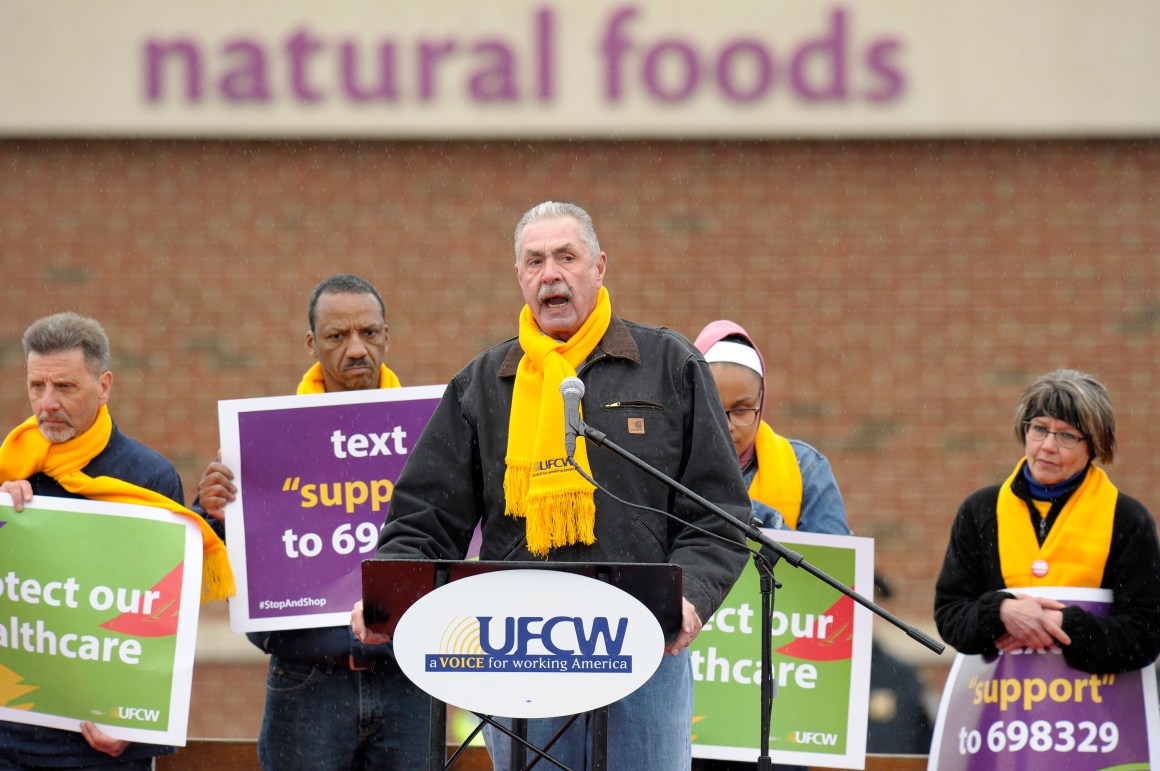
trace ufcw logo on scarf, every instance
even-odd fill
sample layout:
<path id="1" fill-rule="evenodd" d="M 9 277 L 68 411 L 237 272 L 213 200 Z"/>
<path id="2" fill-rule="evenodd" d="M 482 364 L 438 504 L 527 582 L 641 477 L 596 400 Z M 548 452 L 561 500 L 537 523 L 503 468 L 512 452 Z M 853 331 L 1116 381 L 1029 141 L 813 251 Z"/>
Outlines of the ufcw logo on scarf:
<path id="1" fill-rule="evenodd" d="M 564 441 L 564 411 L 558 388 L 563 378 L 572 376 L 604 336 L 611 318 L 611 308 L 607 290 L 601 286 L 595 308 L 581 328 L 566 342 L 559 342 L 542 333 L 526 305 L 520 314 L 519 343 L 524 353 L 517 370 L 510 416 L 504 487 L 508 516 L 526 519 L 526 537 L 529 551 L 539 557 L 547 557 L 552 548 L 579 543 L 594 544 L 595 509 L 592 485 L 568 464 Z M 574 460 L 586 473 L 590 473 L 585 443 L 578 440 Z"/>

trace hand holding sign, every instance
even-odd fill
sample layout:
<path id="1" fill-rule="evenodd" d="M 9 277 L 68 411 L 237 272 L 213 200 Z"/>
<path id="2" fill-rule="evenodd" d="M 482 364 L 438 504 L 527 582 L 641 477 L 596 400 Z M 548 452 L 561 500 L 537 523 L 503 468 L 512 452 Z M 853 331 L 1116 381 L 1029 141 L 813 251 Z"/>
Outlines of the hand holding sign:
<path id="1" fill-rule="evenodd" d="M 31 502 L 33 494 L 30 483 L 26 480 L 16 480 L 14 481 L 6 481 L 0 484 L 0 492 L 8 493 L 12 498 L 12 506 L 14 511 L 18 513 L 22 511 L 25 503 Z"/>
<path id="2" fill-rule="evenodd" d="M 91 721 L 82 721 L 81 726 L 81 732 L 91 747 L 112 757 L 119 757 L 129 745 L 128 741 L 116 739 L 104 733 Z"/>
<path id="3" fill-rule="evenodd" d="M 221 453 L 220 448 L 214 461 L 210 464 L 198 482 L 198 502 L 207 514 L 219 520 L 225 520 L 225 506 L 234 501 L 237 493 L 237 487 L 233 484 L 234 474 L 228 467 L 221 463 Z"/>

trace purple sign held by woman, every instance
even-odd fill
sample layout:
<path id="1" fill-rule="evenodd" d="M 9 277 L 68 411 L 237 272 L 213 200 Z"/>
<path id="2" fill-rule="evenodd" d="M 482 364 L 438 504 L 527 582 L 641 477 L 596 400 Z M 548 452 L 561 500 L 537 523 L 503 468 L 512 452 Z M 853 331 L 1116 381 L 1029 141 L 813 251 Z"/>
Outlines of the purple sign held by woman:
<path id="1" fill-rule="evenodd" d="M 224 464 L 237 471 L 238 497 L 226 510 L 227 543 L 239 594 L 230 604 L 232 630 L 239 631 L 323 627 L 347 624 L 351 607 L 361 596 L 360 563 L 373 555 L 399 473 L 441 397 L 442 385 L 223 401 L 218 404 Z"/>
<path id="2" fill-rule="evenodd" d="M 1048 768 L 1054 771 L 1141 771 L 1160 767 L 1160 719 L 1154 666 L 1115 675 L 1091 674 L 1068 666 L 1058 648 L 1041 651 L 1027 650 L 995 656 L 957 655 L 943 693 L 927 771 L 989 771 Z M 1018 591 L 1078 605 L 1095 614 L 1106 615 L 1112 598 L 1109 590 L 1037 587 Z"/>

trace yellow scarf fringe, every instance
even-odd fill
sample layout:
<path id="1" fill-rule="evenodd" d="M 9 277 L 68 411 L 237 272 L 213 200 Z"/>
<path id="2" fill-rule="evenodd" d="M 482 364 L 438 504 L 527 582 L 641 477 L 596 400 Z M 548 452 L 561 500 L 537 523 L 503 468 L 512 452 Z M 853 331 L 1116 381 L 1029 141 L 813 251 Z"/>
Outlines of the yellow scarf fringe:
<path id="1" fill-rule="evenodd" d="M 559 394 L 559 385 L 564 378 L 576 375 L 576 370 L 596 347 L 606 332 L 611 319 L 611 306 L 607 290 L 601 286 L 595 308 L 581 327 L 567 342 L 560 342 L 542 333 L 526 305 L 520 314 L 519 343 L 524 353 L 517 370 L 510 416 L 504 487 L 507 515 L 525 519 L 528 548 L 533 555 L 546 558 L 552 548 L 579 543 L 589 545 L 595 542 L 594 527 L 595 520 L 594 487 L 566 463 L 563 401 Z M 585 441 L 580 437 L 573 459 L 585 472 L 590 473 Z"/>
<path id="2" fill-rule="evenodd" d="M 112 422 L 106 406 L 102 405 L 92 427 L 70 440 L 60 443 L 49 442 L 38 430 L 36 416 L 31 417 L 11 431 L 0 448 L 0 478 L 7 480 L 25 480 L 37 473 L 44 473 L 56 480 L 65 490 L 92 500 L 152 506 L 188 517 L 199 524 L 203 540 L 202 602 L 224 599 L 235 594 L 234 580 L 224 543 L 201 516 L 157 492 L 109 476 L 89 477 L 82 469 L 107 446 L 112 433 Z"/>

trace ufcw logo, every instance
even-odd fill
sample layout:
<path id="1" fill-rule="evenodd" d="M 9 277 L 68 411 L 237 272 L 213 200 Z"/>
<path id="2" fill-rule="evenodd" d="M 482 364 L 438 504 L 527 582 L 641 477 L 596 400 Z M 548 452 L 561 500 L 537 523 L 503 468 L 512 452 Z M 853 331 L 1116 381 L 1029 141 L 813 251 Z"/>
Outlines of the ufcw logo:
<path id="1" fill-rule="evenodd" d="M 794 743 L 798 744 L 830 746 L 836 746 L 838 739 L 838 735 L 834 733 L 828 733 L 801 731 L 794 731 Z"/>
<path id="2" fill-rule="evenodd" d="M 116 717 L 127 720 L 134 720 L 148 722 L 157 722 L 160 718 L 160 710 L 156 709 L 149 709 L 137 707 L 128 707 L 118 706 L 115 711 Z"/>
<path id="3" fill-rule="evenodd" d="M 603 671 L 628 674 L 632 672 L 632 656 L 622 653 L 629 625 L 628 617 L 613 619 L 606 617 L 585 618 L 569 616 L 544 617 L 538 616 L 501 617 L 479 616 L 453 620 L 444 632 L 439 653 L 426 655 L 425 669 L 429 672 L 462 671 L 534 671 L 579 672 Z"/>
<path id="4" fill-rule="evenodd" d="M 628 618 L 620 618 L 614 634 L 611 630 L 609 620 L 602 617 L 593 619 L 590 628 L 586 631 L 583 618 L 560 616 L 545 620 L 541 617 L 507 617 L 502 620 L 504 632 L 502 639 L 495 635 L 491 627 L 492 617 L 481 617 L 477 619 L 480 624 L 480 646 L 486 654 L 503 656 L 508 655 L 521 656 L 528 655 L 530 643 L 539 642 L 548 653 L 556 655 L 595 655 L 601 638 L 606 653 L 613 656 L 619 655 L 623 645 Z"/>

